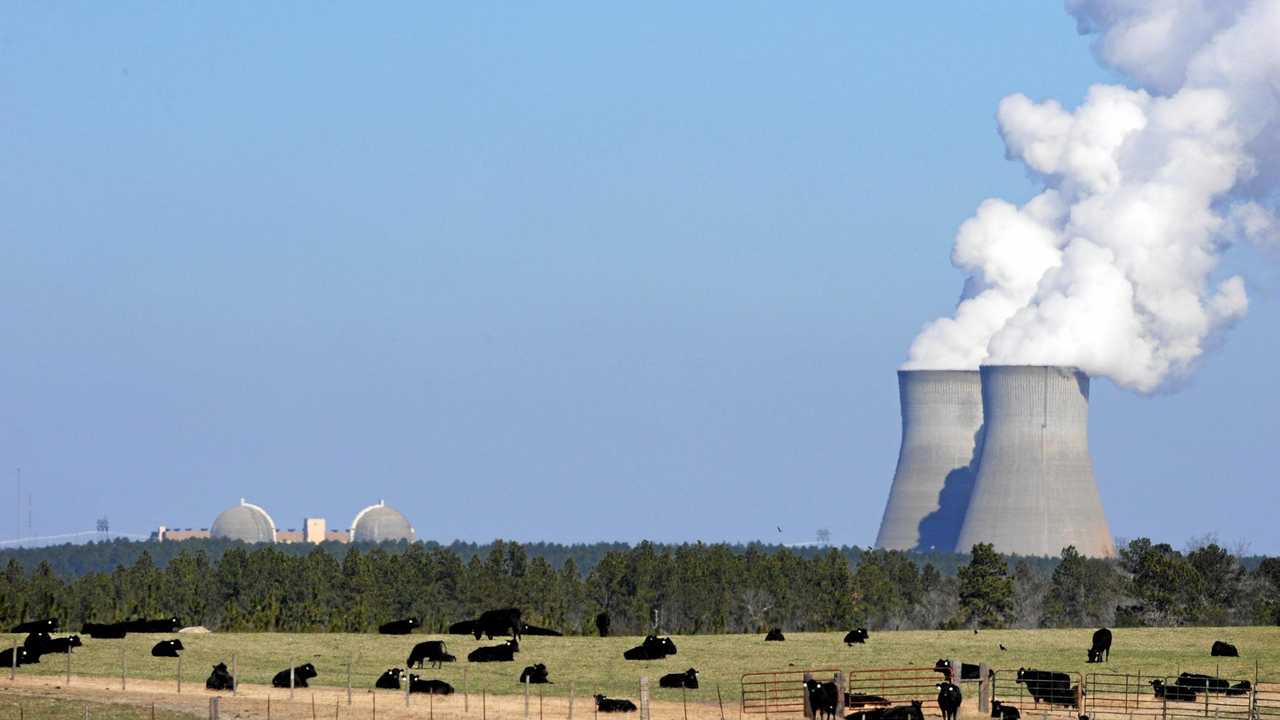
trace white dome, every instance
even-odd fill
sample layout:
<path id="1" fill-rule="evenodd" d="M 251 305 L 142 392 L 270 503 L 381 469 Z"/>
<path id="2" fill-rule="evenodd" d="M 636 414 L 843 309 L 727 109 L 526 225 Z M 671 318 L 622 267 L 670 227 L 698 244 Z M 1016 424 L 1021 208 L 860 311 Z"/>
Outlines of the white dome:
<path id="1" fill-rule="evenodd" d="M 415 538 L 415 532 L 408 519 L 400 512 L 380 501 L 378 504 L 370 506 L 360 511 L 352 521 L 351 542 L 369 542 L 374 543 L 404 540 L 412 542 Z"/>
<path id="2" fill-rule="evenodd" d="M 264 509 L 241 499 L 240 504 L 227 509 L 217 516 L 210 528 L 210 536 L 219 539 L 237 540 L 249 543 L 275 543 L 275 526 L 273 521 Z"/>

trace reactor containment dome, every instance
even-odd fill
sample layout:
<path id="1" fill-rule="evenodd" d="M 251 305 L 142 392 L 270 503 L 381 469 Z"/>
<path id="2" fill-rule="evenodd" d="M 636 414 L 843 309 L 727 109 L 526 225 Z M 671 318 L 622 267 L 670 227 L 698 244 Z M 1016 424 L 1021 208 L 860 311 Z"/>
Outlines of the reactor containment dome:
<path id="1" fill-rule="evenodd" d="M 237 540 L 249 543 L 274 543 L 276 539 L 276 527 L 272 519 L 264 509 L 247 502 L 242 498 L 239 504 L 224 511 L 217 516 L 210 528 L 210 537 L 218 539 Z"/>
<path id="2" fill-rule="evenodd" d="M 380 500 L 378 504 L 364 508 L 353 519 L 351 527 L 351 541 L 375 543 L 404 540 L 412 543 L 415 538 L 415 531 L 406 517 L 401 513 Z"/>

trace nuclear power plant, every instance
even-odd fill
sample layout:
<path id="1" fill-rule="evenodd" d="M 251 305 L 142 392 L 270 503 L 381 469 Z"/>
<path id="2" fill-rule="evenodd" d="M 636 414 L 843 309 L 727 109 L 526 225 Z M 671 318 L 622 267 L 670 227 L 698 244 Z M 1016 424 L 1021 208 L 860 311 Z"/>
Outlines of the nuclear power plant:
<path id="1" fill-rule="evenodd" d="M 1057 556 L 1068 544 L 1089 557 L 1115 557 L 1115 546 L 1104 515 L 1088 448 L 1089 377 L 1078 369 L 1052 366 L 985 365 L 978 371 L 899 371 L 903 435 L 897 468 L 877 541 L 877 548 L 968 552 L 975 543 L 990 543 L 1000 553 L 1036 556 Z"/>
<path id="2" fill-rule="evenodd" d="M 190 528 L 180 529 L 162 526 L 151 533 L 151 539 L 158 541 L 176 541 L 198 538 L 208 538 L 238 541 L 248 543 L 306 543 L 337 542 L 375 543 L 405 541 L 415 542 L 416 531 L 404 515 L 381 500 L 376 504 L 364 508 L 357 513 L 347 530 L 328 529 L 324 517 L 304 517 L 301 529 L 280 529 L 265 509 L 241 498 L 238 504 L 226 509 L 217 516 L 209 528 L 194 529 Z"/>

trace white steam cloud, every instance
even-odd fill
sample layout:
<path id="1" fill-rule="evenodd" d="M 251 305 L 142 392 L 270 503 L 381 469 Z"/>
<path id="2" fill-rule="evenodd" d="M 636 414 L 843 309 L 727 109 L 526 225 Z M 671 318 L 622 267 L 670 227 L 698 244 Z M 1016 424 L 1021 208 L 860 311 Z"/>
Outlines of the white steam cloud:
<path id="1" fill-rule="evenodd" d="M 957 232 L 951 262 L 968 275 L 955 315 L 930 322 L 912 344 L 906 369 L 972 369 L 983 363 L 1073 365 L 1145 393 L 1190 370 L 1214 337 L 1244 315 L 1249 304 L 1241 277 L 1215 278 L 1219 254 L 1241 238 L 1262 245 L 1280 245 L 1280 21 L 1280 0 L 1067 0 L 1080 32 L 1095 35 L 1094 51 L 1100 61 L 1130 76 L 1141 89 L 1104 85 L 1092 86 L 1083 104 L 1071 111 L 1052 100 L 1037 102 L 1019 94 L 1003 99 L 996 114 L 1008 157 L 1021 161 L 1043 184 L 1045 189 L 1023 206 L 989 198 Z"/>

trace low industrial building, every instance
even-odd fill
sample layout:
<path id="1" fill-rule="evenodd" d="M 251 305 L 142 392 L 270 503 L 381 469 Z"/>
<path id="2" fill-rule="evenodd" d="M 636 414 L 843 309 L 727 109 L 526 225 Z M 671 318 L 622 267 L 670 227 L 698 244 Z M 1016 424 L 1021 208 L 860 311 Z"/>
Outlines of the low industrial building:
<path id="1" fill-rule="evenodd" d="M 357 512 L 348 530 L 328 529 L 325 518 L 310 517 L 304 518 L 301 529 L 279 529 L 265 509 L 242 498 L 239 503 L 225 510 L 215 518 L 210 528 L 172 528 L 161 526 L 151 533 L 151 539 L 157 541 L 178 541 L 197 538 L 235 540 L 248 543 L 308 543 L 317 544 L 323 542 L 368 542 L 373 543 L 404 540 L 412 543 L 416 538 L 416 532 L 407 518 L 382 500 Z"/>

